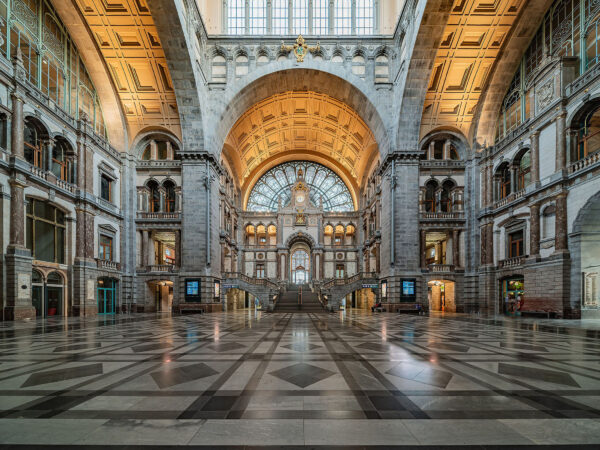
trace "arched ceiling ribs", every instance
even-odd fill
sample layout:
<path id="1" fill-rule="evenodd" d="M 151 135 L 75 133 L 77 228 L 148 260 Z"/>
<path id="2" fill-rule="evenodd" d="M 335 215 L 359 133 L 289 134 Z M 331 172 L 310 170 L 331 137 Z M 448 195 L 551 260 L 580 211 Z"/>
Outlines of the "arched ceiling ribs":
<path id="1" fill-rule="evenodd" d="M 336 161 L 349 172 L 354 179 L 360 179 L 370 159 L 370 152 L 377 151 L 376 141 L 372 132 L 356 111 L 344 103 L 330 96 L 310 91 L 292 91 L 274 95 L 255 104 L 240 117 L 231 130 L 226 140 L 227 149 L 233 149 L 240 161 L 242 182 L 264 162 L 278 153 L 295 153 L 297 159 L 303 159 L 303 154 L 310 153 L 322 154 Z"/>
<path id="2" fill-rule="evenodd" d="M 455 0 L 453 4 L 439 45 L 427 87 L 419 135 L 423 136 L 433 129 L 444 126 L 453 127 L 461 131 L 465 136 L 469 136 L 479 101 L 495 68 L 496 61 L 500 59 L 513 26 L 527 3 L 536 3 L 535 1 L 515 0 L 498 0 L 491 2 L 487 0 Z"/>
<path id="3" fill-rule="evenodd" d="M 503 100 L 520 63 L 523 55 L 540 25 L 545 13 L 552 4 L 554 0 L 529 0 L 525 5 L 513 29 L 497 62 L 488 84 L 481 97 L 468 137 L 470 142 L 477 141 L 478 146 L 493 145 L 498 116 Z"/>
<path id="4" fill-rule="evenodd" d="M 171 130 L 180 137 L 180 120 L 175 96 L 175 92 L 164 51 L 149 7 L 167 0 L 112 0 L 108 2 L 104 0 L 73 0 L 90 30 L 103 57 L 121 102 L 129 130 L 129 143 L 131 143 L 140 130 L 150 127 L 163 127 Z M 169 16 L 177 15 L 175 7 L 171 4 L 171 10 L 162 14 Z M 160 16 L 161 21 L 167 19 Z"/>

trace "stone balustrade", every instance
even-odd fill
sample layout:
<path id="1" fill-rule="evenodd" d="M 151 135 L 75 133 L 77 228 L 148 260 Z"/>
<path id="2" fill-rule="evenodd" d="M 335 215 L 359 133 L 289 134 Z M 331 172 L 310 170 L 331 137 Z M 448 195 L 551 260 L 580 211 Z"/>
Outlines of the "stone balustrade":
<path id="1" fill-rule="evenodd" d="M 520 266 L 524 263 L 526 257 L 524 256 L 519 256 L 517 257 L 510 258 L 503 260 L 502 259 L 499 263 L 500 268 L 508 268 Z"/>
<path id="2" fill-rule="evenodd" d="M 428 267 L 429 271 L 435 273 L 447 273 L 454 272 L 455 268 L 455 266 L 450 264 L 429 264 Z"/>
<path id="3" fill-rule="evenodd" d="M 521 190 L 514 192 L 510 194 L 504 198 L 495 202 L 494 205 L 494 209 L 496 209 L 504 206 L 510 203 L 523 197 L 524 197 L 525 193 L 525 189 L 521 189 Z"/>
<path id="4" fill-rule="evenodd" d="M 464 219 L 464 211 L 458 211 L 456 212 L 423 212 L 419 215 L 421 219 L 431 220 L 442 219 L 451 220 Z"/>
<path id="5" fill-rule="evenodd" d="M 568 168 L 568 174 L 572 174 L 584 169 L 597 163 L 600 162 L 600 151 L 598 151 L 589 155 L 585 158 L 578 161 L 572 164 Z"/>
<path id="6" fill-rule="evenodd" d="M 175 267 L 171 265 L 151 265 L 147 266 L 147 272 L 150 273 L 171 273 L 175 271 Z"/>
<path id="7" fill-rule="evenodd" d="M 96 259 L 97 263 L 97 267 L 100 269 L 116 270 L 120 270 L 120 263 L 114 261 L 101 259 Z"/>
<path id="8" fill-rule="evenodd" d="M 149 212 L 137 211 L 137 219 L 153 219 L 157 220 L 174 219 L 178 220 L 182 217 L 180 212 Z"/>

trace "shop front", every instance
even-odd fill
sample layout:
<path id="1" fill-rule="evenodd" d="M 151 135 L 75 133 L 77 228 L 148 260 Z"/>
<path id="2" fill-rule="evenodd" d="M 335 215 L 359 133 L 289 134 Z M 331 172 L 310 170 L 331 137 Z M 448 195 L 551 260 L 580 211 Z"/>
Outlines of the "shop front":
<path id="1" fill-rule="evenodd" d="M 524 300 L 524 276 L 512 276 L 504 279 L 500 281 L 501 285 L 501 307 L 502 313 L 508 316 L 520 316 Z"/>

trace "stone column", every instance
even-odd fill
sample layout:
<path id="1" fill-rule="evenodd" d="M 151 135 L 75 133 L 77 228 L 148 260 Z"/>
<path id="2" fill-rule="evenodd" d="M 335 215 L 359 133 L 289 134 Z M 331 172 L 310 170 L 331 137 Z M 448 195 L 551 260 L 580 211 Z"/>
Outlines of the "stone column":
<path id="1" fill-rule="evenodd" d="M 487 195 L 487 199 L 486 204 L 488 207 L 492 205 L 493 201 L 493 167 L 492 163 L 488 163 L 487 170 L 487 179 L 486 177 L 487 186 L 486 191 Z"/>
<path id="2" fill-rule="evenodd" d="M 556 196 L 556 208 L 555 231 L 555 253 L 568 253 L 568 235 L 567 230 L 568 226 L 567 217 L 567 192 L 562 192 Z"/>
<path id="3" fill-rule="evenodd" d="M 487 230 L 486 233 L 486 265 L 494 265 L 494 253 L 493 230 L 493 222 L 486 225 Z"/>
<path id="4" fill-rule="evenodd" d="M 480 169 L 481 179 L 481 207 L 484 208 L 487 206 L 487 197 L 488 199 L 487 190 L 488 186 L 487 177 L 487 165 L 485 165 Z"/>
<path id="5" fill-rule="evenodd" d="M 43 153 L 45 153 L 45 157 L 46 161 L 41 165 L 45 168 L 44 169 L 50 172 L 52 171 L 53 163 L 52 159 L 53 153 L 53 148 L 56 142 L 51 138 L 47 138 L 43 143 Z"/>
<path id="6" fill-rule="evenodd" d="M 11 133 L 11 151 L 14 156 L 21 159 L 24 159 L 24 129 L 23 100 L 21 96 L 14 92 L 11 94 L 12 104 Z"/>
<path id="7" fill-rule="evenodd" d="M 176 254 L 175 263 L 176 267 L 180 268 L 181 262 L 181 234 L 180 230 L 175 230 L 175 256 Z M 234 271 L 233 268 L 233 251 L 232 253 L 231 260 L 232 260 L 231 264 L 232 264 L 231 270 Z"/>
<path id="8" fill-rule="evenodd" d="M 443 152 L 443 159 L 446 160 L 450 160 L 451 158 L 450 152 L 451 144 L 450 140 L 446 140 L 444 143 Z"/>
<path id="9" fill-rule="evenodd" d="M 538 258 L 540 255 L 540 204 L 532 204 L 530 207 L 530 257 L 534 258 Z"/>
<path id="10" fill-rule="evenodd" d="M 424 269 L 425 267 L 426 269 L 426 230 L 421 229 L 423 230 L 420 230 L 420 248 L 421 252 L 420 257 L 420 267 Z"/>
<path id="11" fill-rule="evenodd" d="M 429 142 L 428 151 L 427 159 L 432 160 L 434 159 L 435 149 L 435 145 L 434 141 Z"/>
<path id="12" fill-rule="evenodd" d="M 155 248 L 154 241 L 152 237 L 152 232 L 148 231 L 148 238 L 147 255 L 146 253 L 147 259 L 146 263 L 149 267 L 150 266 L 155 264 Z"/>
<path id="13" fill-rule="evenodd" d="M 555 167 L 556 171 L 563 170 L 566 166 L 566 137 L 565 133 L 566 129 L 565 122 L 566 124 L 566 112 L 562 111 L 556 118 L 556 165 Z"/>
<path id="14" fill-rule="evenodd" d="M 513 166 L 509 167 L 510 172 L 511 192 L 511 193 L 515 193 L 518 189 L 517 188 L 517 168 Z"/>
<path id="15" fill-rule="evenodd" d="M 486 264 L 487 262 L 487 249 L 486 245 L 487 241 L 487 227 L 485 224 L 480 227 L 480 255 L 481 257 L 480 262 L 482 266 Z"/>
<path id="16" fill-rule="evenodd" d="M 455 267 L 459 267 L 461 266 L 460 262 L 459 245 L 459 230 L 454 230 L 452 231 L 453 241 L 453 263 Z"/>
<path id="17" fill-rule="evenodd" d="M 446 264 L 451 265 L 455 264 L 454 263 L 454 244 L 453 235 L 450 231 L 450 233 L 447 233 L 446 250 Z"/>
<path id="18" fill-rule="evenodd" d="M 442 246 L 441 242 L 436 242 L 435 245 L 435 263 L 437 264 L 441 264 L 443 263 L 442 254 Z"/>
<path id="19" fill-rule="evenodd" d="M 540 181 L 539 156 L 539 138 L 540 132 L 536 130 L 531 135 L 531 145 L 530 149 L 531 155 L 531 179 L 532 183 L 536 183 Z"/>
<path id="20" fill-rule="evenodd" d="M 158 159 L 158 147 L 156 141 L 152 140 L 150 143 L 150 158 L 151 160 L 155 160 Z"/>
<path id="21" fill-rule="evenodd" d="M 148 245 L 149 247 L 148 231 L 144 230 L 142 230 L 142 239 L 141 260 L 141 267 L 143 267 L 147 266 L 148 258 Z"/>

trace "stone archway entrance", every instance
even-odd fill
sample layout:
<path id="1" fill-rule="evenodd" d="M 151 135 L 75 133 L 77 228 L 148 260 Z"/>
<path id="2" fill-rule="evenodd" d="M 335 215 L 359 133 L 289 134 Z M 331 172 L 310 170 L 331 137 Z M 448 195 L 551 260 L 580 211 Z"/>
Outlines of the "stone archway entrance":
<path id="1" fill-rule="evenodd" d="M 310 281 L 311 277 L 310 277 L 312 262 L 311 263 L 310 249 L 305 243 L 297 243 L 290 250 L 290 267 L 291 271 L 290 278 L 293 284 L 306 284 Z"/>

